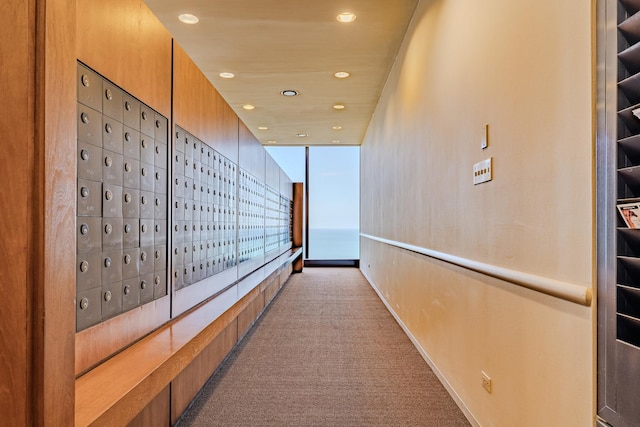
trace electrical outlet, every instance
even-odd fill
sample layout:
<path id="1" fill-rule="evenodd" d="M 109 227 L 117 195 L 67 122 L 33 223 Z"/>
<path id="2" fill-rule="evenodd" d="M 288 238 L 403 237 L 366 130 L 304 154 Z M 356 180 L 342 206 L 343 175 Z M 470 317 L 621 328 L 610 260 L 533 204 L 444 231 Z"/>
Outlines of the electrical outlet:
<path id="1" fill-rule="evenodd" d="M 473 169 L 473 184 L 475 185 L 490 181 L 492 180 L 492 157 L 478 163 L 474 164 Z"/>
<path id="2" fill-rule="evenodd" d="M 490 377 L 483 371 L 481 371 L 482 379 L 482 386 L 490 395 L 492 392 L 492 381 Z"/>

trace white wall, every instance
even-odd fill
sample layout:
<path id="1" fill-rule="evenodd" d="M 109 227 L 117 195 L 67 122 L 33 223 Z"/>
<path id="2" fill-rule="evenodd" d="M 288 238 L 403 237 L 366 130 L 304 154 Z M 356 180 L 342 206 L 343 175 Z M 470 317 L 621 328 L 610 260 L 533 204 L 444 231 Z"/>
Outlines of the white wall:
<path id="1" fill-rule="evenodd" d="M 361 229 L 364 233 L 566 283 L 590 290 L 594 287 L 593 126 L 592 6 L 590 2 L 546 0 L 534 2 L 441 0 L 420 2 L 361 148 Z M 594 308 L 550 296 L 363 237 L 361 244 L 361 268 L 475 419 L 483 426 L 538 426 L 542 425 L 585 426 L 594 423 Z M 472 164 L 493 156 L 494 181 L 473 187 Z M 481 387 L 480 370 L 491 375 L 495 387 L 491 395 Z M 490 126 L 490 147 L 480 149 L 482 126 Z"/>

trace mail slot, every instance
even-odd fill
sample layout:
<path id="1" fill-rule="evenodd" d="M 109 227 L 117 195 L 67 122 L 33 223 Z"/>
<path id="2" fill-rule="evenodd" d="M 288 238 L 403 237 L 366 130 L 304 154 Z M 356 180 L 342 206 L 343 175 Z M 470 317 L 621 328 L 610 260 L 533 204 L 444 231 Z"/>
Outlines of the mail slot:
<path id="1" fill-rule="evenodd" d="M 102 139 L 103 143 L 103 149 L 118 153 L 119 154 L 123 154 L 123 124 L 109 117 L 103 116 L 103 122 L 102 129 L 103 135 Z"/>
<path id="2" fill-rule="evenodd" d="M 123 130 L 123 155 L 127 158 L 138 160 L 140 160 L 140 132 L 132 128 L 125 126 Z"/>
<path id="3" fill-rule="evenodd" d="M 107 116 L 116 120 L 121 123 L 123 122 L 123 93 L 121 89 L 114 85 L 106 81 L 103 81 L 103 98 L 102 96 L 103 113 Z"/>
<path id="4" fill-rule="evenodd" d="M 79 179 L 95 181 L 102 181 L 102 151 L 99 147 L 86 143 L 78 141 L 77 148 L 77 165 L 78 177 Z"/>
<path id="5" fill-rule="evenodd" d="M 76 329 L 79 331 L 83 330 L 100 322 L 101 318 L 101 305 L 100 301 L 101 297 L 101 287 L 96 288 L 84 291 L 79 291 L 76 296 Z"/>
<path id="6" fill-rule="evenodd" d="M 154 283 L 153 285 L 154 276 L 152 272 L 148 274 L 142 275 L 139 278 L 140 300 L 140 305 L 153 301 Z"/>
<path id="7" fill-rule="evenodd" d="M 102 117 L 101 113 L 78 102 L 77 107 L 77 139 L 80 141 L 85 142 L 98 147 L 102 147 Z"/>
<path id="8" fill-rule="evenodd" d="M 140 252 L 140 248 L 132 248 L 130 249 L 124 249 L 122 255 L 122 271 L 123 279 L 125 280 L 137 278 L 140 274 L 139 269 Z"/>
<path id="9" fill-rule="evenodd" d="M 132 97 L 125 93 L 122 98 L 123 104 L 123 123 L 127 126 L 138 131 L 140 130 L 140 102 L 136 99 Z"/>
<path id="10" fill-rule="evenodd" d="M 154 274 L 154 291 L 153 298 L 158 299 L 166 295 L 167 295 L 167 287 L 166 274 L 166 270 L 164 271 L 159 271 Z"/>
<path id="11" fill-rule="evenodd" d="M 77 216 L 89 216 L 98 217 L 102 216 L 102 184 L 99 182 L 87 181 L 78 179 L 77 196 Z"/>
<path id="12" fill-rule="evenodd" d="M 119 249 L 122 249 L 123 245 L 123 218 L 103 218 L 102 223 L 102 247 L 103 251 L 107 251 Z"/>
<path id="13" fill-rule="evenodd" d="M 101 300 L 102 310 L 102 319 L 105 320 L 114 316 L 122 312 L 122 300 L 123 296 L 122 291 L 122 282 L 114 282 L 116 283 L 103 284 L 102 289 L 102 296 Z"/>
<path id="14" fill-rule="evenodd" d="M 123 312 L 133 309 L 139 305 L 140 289 L 138 283 L 138 277 L 123 281 L 122 286 L 122 306 Z"/>
<path id="15" fill-rule="evenodd" d="M 102 111 L 102 78 L 90 69 L 78 63 L 77 74 L 77 91 L 78 101 L 90 107 L 95 110 Z"/>
<path id="16" fill-rule="evenodd" d="M 153 246 L 147 247 L 140 247 L 139 266 L 139 271 L 140 275 L 143 275 L 153 273 L 154 268 Z"/>
<path id="17" fill-rule="evenodd" d="M 77 255 L 76 260 L 76 286 L 77 292 L 85 291 L 96 287 L 100 287 L 102 282 L 101 279 L 101 259 L 102 255 L 101 252 L 96 252 L 92 253 L 82 253 Z"/>
<path id="18" fill-rule="evenodd" d="M 100 252 L 102 247 L 101 232 L 102 221 L 100 217 L 84 217 L 82 218 L 78 218 L 76 225 L 77 247 L 77 252 L 79 253 Z"/>

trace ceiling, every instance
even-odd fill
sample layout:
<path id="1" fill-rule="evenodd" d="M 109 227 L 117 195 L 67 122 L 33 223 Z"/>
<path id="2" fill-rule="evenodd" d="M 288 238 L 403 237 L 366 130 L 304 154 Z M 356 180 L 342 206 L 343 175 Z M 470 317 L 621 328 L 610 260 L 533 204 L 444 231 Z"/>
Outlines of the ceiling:
<path id="1" fill-rule="evenodd" d="M 144 0 L 147 4 L 258 139 L 263 145 L 360 145 L 418 0 Z M 192 25 L 181 23 L 177 17 L 185 12 L 199 17 L 199 23 Z M 335 17 L 346 10 L 356 15 L 355 22 L 340 23 Z M 285 97 L 280 92 L 290 89 L 297 91 L 297 96 Z M 348 78 L 338 79 L 334 74 L 341 71 L 351 73 Z M 228 80 L 219 76 L 223 72 L 235 73 L 235 77 Z M 333 109 L 336 104 L 345 105 L 343 110 Z M 253 110 L 242 109 L 247 104 L 255 106 Z"/>

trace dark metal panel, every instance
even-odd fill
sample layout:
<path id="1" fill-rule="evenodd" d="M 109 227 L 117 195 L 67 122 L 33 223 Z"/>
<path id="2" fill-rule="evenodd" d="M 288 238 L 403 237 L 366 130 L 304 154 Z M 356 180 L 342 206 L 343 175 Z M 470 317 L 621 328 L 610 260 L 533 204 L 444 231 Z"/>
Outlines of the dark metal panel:
<path id="1" fill-rule="evenodd" d="M 76 223 L 77 251 L 79 253 L 100 252 L 102 247 L 101 230 L 102 221 L 100 217 L 79 217 Z"/>
<path id="2" fill-rule="evenodd" d="M 123 209 L 122 211 L 123 191 L 121 186 L 104 183 L 103 185 L 102 198 L 102 217 L 112 217 L 110 218 L 122 217 Z"/>
<path id="3" fill-rule="evenodd" d="M 139 266 L 139 272 L 141 276 L 148 274 L 153 273 L 154 269 L 154 260 L 153 253 L 154 249 L 152 245 L 148 247 L 140 247 Z"/>
<path id="4" fill-rule="evenodd" d="M 150 274 L 145 274 L 140 276 L 139 280 L 140 298 L 140 305 L 145 304 L 153 300 L 153 289 L 154 291 L 153 278 L 154 278 L 153 273 L 148 273 Z"/>
<path id="5" fill-rule="evenodd" d="M 78 178 L 84 180 L 98 181 L 98 182 L 102 181 L 102 151 L 99 147 L 82 142 L 78 142 L 77 147 L 77 166 Z"/>
<path id="6" fill-rule="evenodd" d="M 122 275 L 124 280 L 137 279 L 140 274 L 139 270 L 140 248 L 132 248 L 130 249 L 123 249 L 123 271 Z"/>
<path id="7" fill-rule="evenodd" d="M 102 110 L 102 78 L 97 74 L 88 68 L 80 64 L 79 63 L 77 71 L 77 93 L 78 101 L 90 107 L 95 110 L 100 111 Z"/>
<path id="8" fill-rule="evenodd" d="M 105 149 L 119 154 L 123 154 L 123 124 L 109 117 L 103 116 L 103 124 L 102 128 L 103 134 L 102 138 L 103 144 L 103 149 Z"/>
<path id="9" fill-rule="evenodd" d="M 102 247 L 103 251 L 109 251 L 123 248 L 123 218 L 103 218 L 102 223 Z"/>
<path id="10" fill-rule="evenodd" d="M 140 217 L 140 191 L 136 189 L 124 188 L 123 191 L 123 218 L 132 218 L 136 219 Z"/>
<path id="11" fill-rule="evenodd" d="M 102 306 L 102 319 L 104 320 L 113 317 L 122 312 L 122 282 L 113 282 L 115 283 L 103 284 L 102 289 L 102 298 L 101 302 Z"/>
<path id="12" fill-rule="evenodd" d="M 123 243 L 122 245 L 124 249 L 129 249 L 136 248 L 140 246 L 140 237 L 139 232 L 140 224 L 139 219 L 135 218 L 125 218 L 123 221 Z"/>
<path id="13" fill-rule="evenodd" d="M 118 153 L 103 149 L 103 182 L 120 186 L 123 184 L 123 155 Z"/>
<path id="14" fill-rule="evenodd" d="M 77 137 L 79 141 L 85 142 L 94 145 L 98 147 L 102 147 L 102 117 L 101 113 L 82 104 L 78 103 L 77 107 Z"/>
<path id="15" fill-rule="evenodd" d="M 77 255 L 76 260 L 76 288 L 77 292 L 82 292 L 93 288 L 100 287 L 102 282 L 101 277 L 101 266 L 102 256 L 101 252 L 95 252 L 91 253 L 82 253 Z"/>
<path id="16" fill-rule="evenodd" d="M 78 292 L 76 299 L 76 326 L 77 330 L 83 330 L 100 322 L 101 318 L 101 287 L 96 288 L 84 291 Z"/>
<path id="17" fill-rule="evenodd" d="M 88 181 L 79 179 L 77 193 L 78 200 L 77 205 L 77 216 L 89 216 L 100 217 L 102 214 L 102 184 L 99 182 Z"/>
<path id="18" fill-rule="evenodd" d="M 140 134 L 137 130 L 125 126 L 123 130 L 123 155 L 127 158 L 138 160 L 140 160 Z"/>
<path id="19" fill-rule="evenodd" d="M 102 261 L 101 270 L 102 268 L 101 278 L 103 288 L 107 283 L 122 282 L 122 252 L 121 250 L 102 252 Z"/>
<path id="20" fill-rule="evenodd" d="M 127 188 L 134 189 L 140 189 L 140 161 L 130 158 L 124 157 L 123 162 L 123 186 Z"/>
<path id="21" fill-rule="evenodd" d="M 116 120 L 121 123 L 123 122 L 123 111 L 124 107 L 123 96 L 123 92 L 121 89 L 107 81 L 103 81 L 103 85 L 102 110 L 105 115 Z"/>

